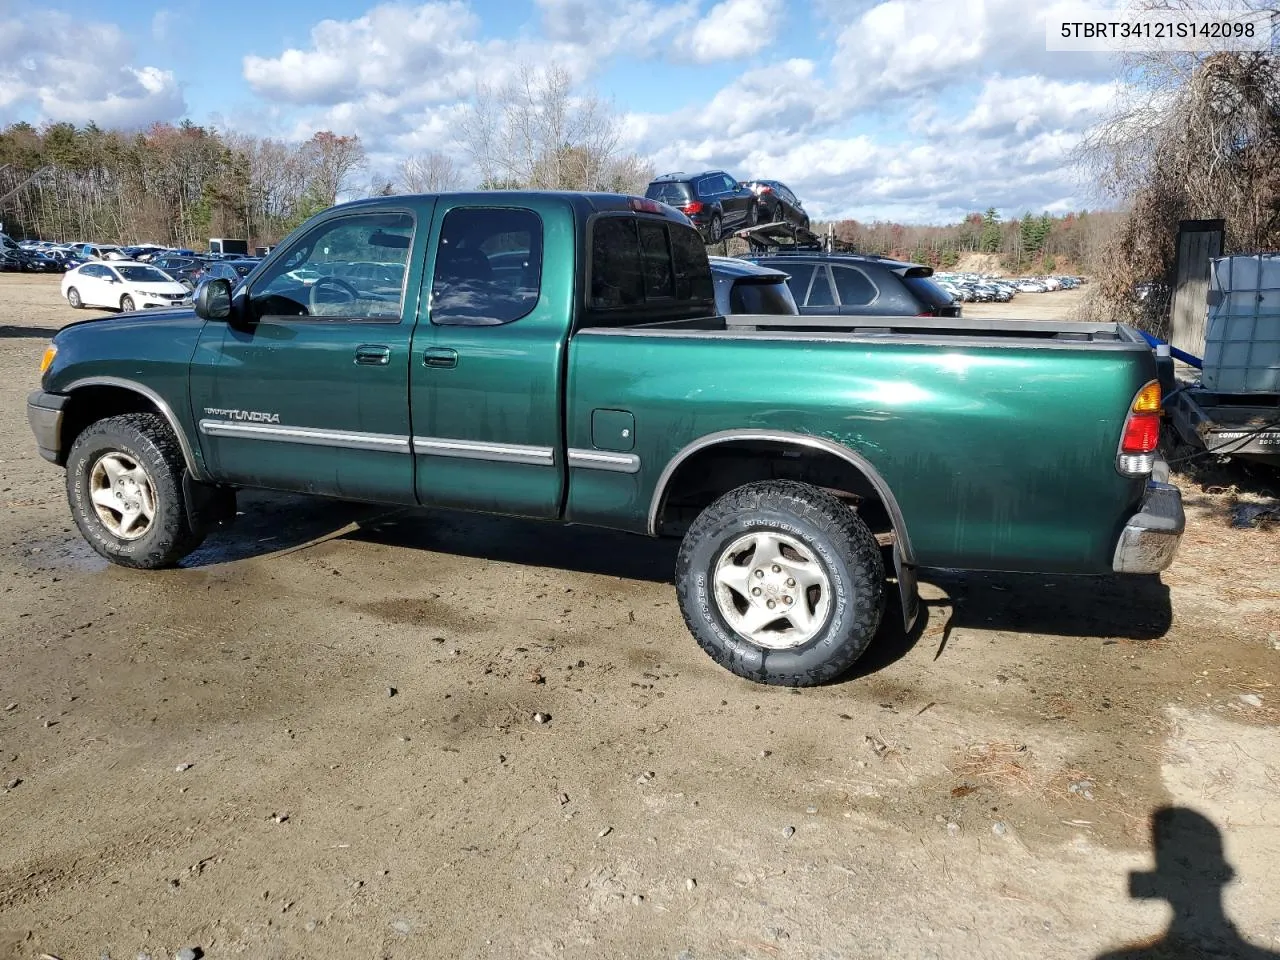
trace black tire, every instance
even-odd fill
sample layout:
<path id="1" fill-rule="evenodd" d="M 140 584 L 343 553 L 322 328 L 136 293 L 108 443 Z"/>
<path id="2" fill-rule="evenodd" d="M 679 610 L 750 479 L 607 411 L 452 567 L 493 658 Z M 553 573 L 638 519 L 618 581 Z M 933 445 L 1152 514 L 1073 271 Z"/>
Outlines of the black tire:
<path id="1" fill-rule="evenodd" d="M 122 297 L 120 304 L 120 308 L 122 312 L 133 312 L 136 308 L 135 302 L 131 296 L 127 295 Z"/>
<path id="2" fill-rule="evenodd" d="M 686 533 L 677 558 L 675 579 L 678 599 L 687 626 L 705 652 L 720 665 L 743 678 L 759 683 L 788 686 L 814 686 L 837 680 L 864 653 L 877 632 L 884 607 L 885 574 L 881 552 L 873 534 L 854 511 L 829 494 L 804 484 L 788 481 L 763 481 L 742 486 L 719 498 L 699 515 Z M 728 625 L 715 596 L 713 582 L 718 560 L 735 541 L 754 532 L 778 532 L 799 540 L 823 568 L 833 591 L 826 622 L 810 640 L 794 647 L 774 649 L 754 643 Z"/>
<path id="3" fill-rule="evenodd" d="M 753 200 L 749 207 L 747 215 L 747 226 L 748 228 L 756 226 L 759 221 L 759 207 Z"/>
<path id="4" fill-rule="evenodd" d="M 173 566 L 198 547 L 204 538 L 204 532 L 193 531 L 185 503 L 182 480 L 186 467 L 177 439 L 165 418 L 155 413 L 134 413 L 103 419 L 86 428 L 73 442 L 67 462 L 66 482 L 68 499 L 73 517 L 84 538 L 96 552 L 117 565 L 143 569 L 159 569 Z M 122 453 L 144 470 L 154 491 L 155 511 L 149 527 L 136 539 L 121 539 L 106 526 L 91 499 L 90 478 L 95 465 L 109 453 Z"/>
<path id="5" fill-rule="evenodd" d="M 69 287 L 67 293 L 67 299 L 70 306 L 75 309 L 82 309 L 84 305 L 78 291 L 75 287 Z"/>
<path id="6" fill-rule="evenodd" d="M 722 219 L 719 213 L 713 213 L 708 227 L 707 242 L 714 243 L 720 240 L 723 232 Z"/>
<path id="7" fill-rule="evenodd" d="M 775 207 L 773 214 L 773 220 L 776 222 L 788 222 L 785 208 L 780 201 Z"/>

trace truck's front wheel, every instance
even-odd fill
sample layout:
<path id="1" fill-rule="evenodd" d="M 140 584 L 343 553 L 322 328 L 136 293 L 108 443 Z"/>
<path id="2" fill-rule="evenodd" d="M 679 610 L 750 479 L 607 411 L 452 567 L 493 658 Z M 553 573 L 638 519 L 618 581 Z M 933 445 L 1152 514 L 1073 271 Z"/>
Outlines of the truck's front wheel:
<path id="1" fill-rule="evenodd" d="M 702 648 L 718 663 L 748 680 L 775 685 L 811 686 L 833 681 L 849 669 L 871 642 L 879 626 L 884 600 L 884 566 L 875 537 L 855 512 L 828 493 L 791 481 L 764 481 L 733 489 L 705 509 L 688 529 L 677 559 L 676 587 L 684 619 Z"/>
<path id="2" fill-rule="evenodd" d="M 72 514 L 85 540 L 104 558 L 124 566 L 154 570 L 173 565 L 200 545 L 204 535 L 192 531 L 183 494 L 182 477 L 185 466 L 177 441 L 168 423 L 158 414 L 136 413 L 104 419 L 85 429 L 74 441 L 67 462 L 67 492 Z"/>

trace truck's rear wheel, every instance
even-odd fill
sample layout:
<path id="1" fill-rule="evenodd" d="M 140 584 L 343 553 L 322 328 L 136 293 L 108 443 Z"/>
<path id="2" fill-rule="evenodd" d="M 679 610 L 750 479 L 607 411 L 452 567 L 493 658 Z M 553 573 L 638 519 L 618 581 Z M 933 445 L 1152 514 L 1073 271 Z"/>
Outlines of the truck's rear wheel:
<path id="1" fill-rule="evenodd" d="M 200 545 L 204 534 L 192 531 L 181 484 L 185 465 L 175 436 L 165 418 L 152 413 L 135 413 L 104 419 L 85 429 L 74 441 L 68 458 L 66 481 L 71 512 L 83 536 L 96 552 L 114 563 L 135 568 L 154 569 L 172 566 Z"/>
<path id="2" fill-rule="evenodd" d="M 718 663 L 742 677 L 760 683 L 808 687 L 829 682 L 846 672 L 870 644 L 879 626 L 884 603 L 885 570 L 876 539 L 855 512 L 828 493 L 791 481 L 764 481 L 735 489 L 706 508 L 688 529 L 676 562 L 676 589 L 686 623 L 702 648 Z"/>

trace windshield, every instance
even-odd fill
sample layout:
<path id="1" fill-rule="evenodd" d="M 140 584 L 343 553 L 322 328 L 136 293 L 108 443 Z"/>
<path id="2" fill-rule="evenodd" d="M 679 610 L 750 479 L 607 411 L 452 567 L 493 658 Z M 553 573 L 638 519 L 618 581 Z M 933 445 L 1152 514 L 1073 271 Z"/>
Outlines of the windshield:
<path id="1" fill-rule="evenodd" d="M 664 182 L 660 183 L 651 183 L 646 191 L 646 198 L 651 199 L 677 207 L 686 204 L 692 197 L 689 183 L 681 182 Z"/>
<path id="2" fill-rule="evenodd" d="M 135 265 L 131 266 L 123 266 L 115 268 L 122 278 L 127 281 L 142 283 L 173 283 L 172 279 L 160 270 L 149 266 Z"/>

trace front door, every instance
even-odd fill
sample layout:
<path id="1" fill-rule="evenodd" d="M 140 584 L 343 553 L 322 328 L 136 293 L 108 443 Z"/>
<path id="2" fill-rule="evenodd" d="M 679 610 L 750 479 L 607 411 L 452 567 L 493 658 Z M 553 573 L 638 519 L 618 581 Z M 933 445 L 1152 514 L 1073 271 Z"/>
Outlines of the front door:
<path id="1" fill-rule="evenodd" d="M 432 202 L 413 201 L 402 208 L 335 212 L 290 243 L 246 291 L 237 292 L 235 323 L 206 323 L 192 362 L 192 404 L 205 460 L 216 478 L 248 485 L 376 501 L 412 503 L 414 498 L 408 399 L 409 352 Z"/>
<path id="2" fill-rule="evenodd" d="M 496 198 L 492 207 L 436 205 L 434 234 L 439 238 L 430 256 L 430 298 L 422 303 L 410 361 L 411 402 L 418 495 L 422 504 L 550 518 L 560 515 L 565 475 L 560 397 L 565 347 L 574 294 L 574 225 L 571 210 L 561 201 L 547 198 L 504 207 Z"/>

